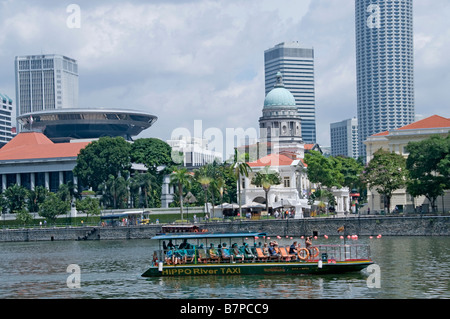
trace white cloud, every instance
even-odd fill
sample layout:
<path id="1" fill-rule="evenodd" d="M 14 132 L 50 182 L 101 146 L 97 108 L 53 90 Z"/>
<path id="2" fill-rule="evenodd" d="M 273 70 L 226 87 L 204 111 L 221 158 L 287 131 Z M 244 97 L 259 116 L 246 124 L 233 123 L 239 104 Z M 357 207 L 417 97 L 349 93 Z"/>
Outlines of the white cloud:
<path id="1" fill-rule="evenodd" d="M 81 105 L 87 107 L 113 107 L 145 110 L 156 114 L 160 119 L 143 135 L 169 138 L 171 131 L 177 127 L 191 128 L 195 119 L 202 119 L 204 127 L 216 127 L 224 130 L 228 127 L 257 127 L 264 98 L 264 70 L 263 51 L 283 41 L 299 41 L 307 47 L 315 47 L 316 111 L 319 143 L 329 145 L 329 123 L 356 116 L 356 83 L 354 19 L 354 0 L 337 1 L 329 0 L 228 0 L 142 1 L 138 0 L 120 1 L 77 1 L 81 9 L 81 29 L 69 29 L 66 24 L 68 3 L 39 0 L 31 2 L 18 0 L 0 2 L 0 7 L 4 17 L 0 22 L 0 67 L 3 72 L 0 78 L 0 91 L 14 97 L 14 55 L 58 53 L 77 59 L 79 63 Z M 415 0 L 416 82 L 417 112 L 427 114 L 432 113 L 448 116 L 450 62 L 448 58 L 450 30 L 447 18 L 450 14 L 450 5 L 447 0 Z"/>

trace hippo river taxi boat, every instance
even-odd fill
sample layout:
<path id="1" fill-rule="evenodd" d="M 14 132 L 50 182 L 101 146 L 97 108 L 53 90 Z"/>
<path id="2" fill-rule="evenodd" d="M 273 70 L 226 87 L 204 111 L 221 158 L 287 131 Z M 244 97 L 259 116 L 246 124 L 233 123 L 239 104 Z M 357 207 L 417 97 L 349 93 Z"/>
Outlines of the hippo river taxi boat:
<path id="1" fill-rule="evenodd" d="M 314 274 L 337 273 L 359 271 L 374 263 L 370 258 L 369 245 L 319 245 L 306 248 L 297 246 L 295 250 L 290 250 L 290 246 L 278 245 L 272 242 L 272 248 L 268 242 L 266 233 L 211 233 L 198 232 L 194 233 L 182 233 L 160 234 L 151 239 L 159 241 L 159 250 L 154 252 L 151 267 L 142 274 L 143 277 L 176 276 L 218 275 L 251 275 L 284 274 L 294 275 L 299 274 Z"/>

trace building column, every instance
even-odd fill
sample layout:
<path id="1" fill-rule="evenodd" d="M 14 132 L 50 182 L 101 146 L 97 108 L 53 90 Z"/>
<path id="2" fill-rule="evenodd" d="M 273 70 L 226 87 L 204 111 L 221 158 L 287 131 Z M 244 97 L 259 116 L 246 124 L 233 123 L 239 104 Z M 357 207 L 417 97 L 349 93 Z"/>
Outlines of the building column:
<path id="1" fill-rule="evenodd" d="M 19 186 L 21 186 L 21 175 L 20 173 L 16 173 L 16 184 Z"/>
<path id="2" fill-rule="evenodd" d="M 6 174 L 2 174 L 2 191 L 5 191 L 7 187 L 7 176 Z"/>
<path id="3" fill-rule="evenodd" d="M 35 190 L 35 173 L 30 173 L 30 188 L 32 191 Z"/>
<path id="4" fill-rule="evenodd" d="M 64 173 L 63 171 L 59 171 L 59 186 L 63 184 L 64 184 Z"/>
<path id="5" fill-rule="evenodd" d="M 45 185 L 44 185 L 47 190 L 50 190 L 50 179 L 49 172 L 45 172 Z"/>

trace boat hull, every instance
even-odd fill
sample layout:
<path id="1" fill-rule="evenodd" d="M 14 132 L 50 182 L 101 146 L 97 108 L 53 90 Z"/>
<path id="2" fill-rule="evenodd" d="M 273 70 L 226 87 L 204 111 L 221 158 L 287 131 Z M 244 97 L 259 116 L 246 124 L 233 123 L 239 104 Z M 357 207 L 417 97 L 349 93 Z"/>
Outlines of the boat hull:
<path id="1" fill-rule="evenodd" d="M 265 263 L 252 263 L 208 264 L 195 264 L 165 265 L 161 270 L 157 266 L 153 266 L 143 273 L 141 277 L 189 276 L 208 276 L 247 275 L 287 275 L 310 274 L 336 274 L 359 271 L 374 263 L 370 260 L 353 260 L 351 261 L 344 261 L 332 263 L 325 262 L 321 263 L 319 261 L 309 262 L 287 262 Z"/>

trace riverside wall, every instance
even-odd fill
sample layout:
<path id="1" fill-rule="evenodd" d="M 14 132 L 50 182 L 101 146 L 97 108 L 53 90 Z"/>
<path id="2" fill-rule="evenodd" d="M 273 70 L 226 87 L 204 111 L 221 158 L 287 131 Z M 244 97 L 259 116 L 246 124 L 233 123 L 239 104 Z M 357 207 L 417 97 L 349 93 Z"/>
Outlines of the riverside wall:
<path id="1" fill-rule="evenodd" d="M 292 219 L 284 220 L 273 220 L 218 222 L 200 223 L 199 226 L 211 232 L 265 232 L 270 236 L 291 236 L 314 235 L 321 236 L 325 235 L 332 236 L 338 236 L 344 233 L 338 233 L 338 228 L 345 226 L 345 235 L 374 236 L 380 234 L 384 236 L 450 236 L 450 216 L 421 216 L 417 217 L 369 217 L 359 218 L 355 217 L 349 218 L 309 218 L 296 220 Z M 162 225 L 141 225 L 139 226 L 97 227 L 73 227 L 59 228 L 45 227 L 39 228 L 5 229 L 0 230 L 0 242 L 54 241 L 71 240 L 113 240 L 148 239 L 161 232 Z"/>

